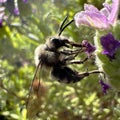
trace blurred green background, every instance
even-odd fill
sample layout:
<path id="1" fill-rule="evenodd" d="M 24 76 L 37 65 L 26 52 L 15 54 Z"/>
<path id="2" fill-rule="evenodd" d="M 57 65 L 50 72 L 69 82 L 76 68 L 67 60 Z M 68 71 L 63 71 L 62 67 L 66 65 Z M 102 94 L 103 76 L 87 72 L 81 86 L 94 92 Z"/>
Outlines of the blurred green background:
<path id="1" fill-rule="evenodd" d="M 27 120 L 26 115 L 26 100 L 28 95 L 29 89 L 34 73 L 35 69 L 34 58 L 34 51 L 37 46 L 42 43 L 45 43 L 47 37 L 56 35 L 60 24 L 62 22 L 66 15 L 69 15 L 69 21 L 73 18 L 76 12 L 83 10 L 84 3 L 89 3 L 94 5 L 101 10 L 104 0 L 28 0 L 27 4 L 20 0 L 15 2 L 12 0 L 8 0 L 8 2 L 0 6 L 6 7 L 5 11 L 5 15 L 9 18 L 4 22 L 2 27 L 0 27 L 0 120 Z M 113 91 L 109 91 L 107 95 L 103 95 L 101 86 L 99 84 L 99 80 L 98 75 L 92 75 L 84 79 L 80 82 L 73 84 L 61 84 L 49 77 L 49 73 L 44 73 L 41 77 L 41 88 L 37 97 L 30 99 L 30 104 L 28 112 L 28 118 L 31 120 L 120 120 L 120 94 Z M 81 42 L 82 40 L 86 39 L 91 41 L 94 36 L 94 30 L 85 27 L 77 28 L 73 22 L 62 34 L 70 39 Z M 96 69 L 95 65 L 92 61 L 88 61 L 84 65 L 71 66 L 76 68 L 80 72 L 88 70 Z M 17 2 L 19 8 L 20 14 L 19 16 L 14 15 L 13 10 Z M 39 84 L 37 79 L 34 87 Z"/>

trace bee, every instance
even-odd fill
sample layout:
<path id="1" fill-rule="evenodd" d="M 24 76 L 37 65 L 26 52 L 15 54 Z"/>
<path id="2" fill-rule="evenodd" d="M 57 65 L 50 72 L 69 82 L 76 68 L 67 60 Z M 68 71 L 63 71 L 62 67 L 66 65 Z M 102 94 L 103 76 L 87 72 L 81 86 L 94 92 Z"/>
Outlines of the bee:
<path id="1" fill-rule="evenodd" d="M 41 69 L 41 70 L 45 68 L 50 68 L 51 70 L 51 76 L 53 77 L 60 82 L 67 83 L 74 83 L 79 81 L 88 76 L 92 74 L 103 73 L 102 71 L 95 70 L 88 72 L 88 71 L 81 73 L 75 70 L 74 70 L 67 65 L 76 64 L 82 64 L 89 59 L 87 57 L 81 61 L 82 60 L 75 60 L 75 57 L 82 52 L 83 52 L 83 48 L 86 46 L 84 46 L 80 43 L 75 42 L 71 41 L 68 39 L 64 37 L 61 37 L 61 34 L 67 26 L 69 26 L 74 20 L 69 21 L 66 25 L 64 25 L 67 20 L 68 17 L 66 15 L 66 17 L 62 23 L 59 29 L 59 32 L 57 37 L 52 37 L 48 39 L 45 43 L 38 46 L 35 50 L 35 60 L 36 70 L 33 79 L 30 89 L 28 99 L 29 102 L 30 91 L 31 93 L 33 83 L 36 78 L 38 70 Z"/>

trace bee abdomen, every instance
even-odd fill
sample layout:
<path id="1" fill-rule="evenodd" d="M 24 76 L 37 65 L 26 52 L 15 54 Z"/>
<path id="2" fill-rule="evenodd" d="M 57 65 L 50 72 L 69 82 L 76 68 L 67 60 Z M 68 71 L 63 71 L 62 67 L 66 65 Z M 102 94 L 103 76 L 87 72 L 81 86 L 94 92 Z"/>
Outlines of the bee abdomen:
<path id="1" fill-rule="evenodd" d="M 80 76 L 78 73 L 78 72 L 75 71 L 68 67 L 64 67 L 58 66 L 60 67 L 53 67 L 51 74 L 54 78 L 56 78 L 59 82 L 68 83 L 74 83 L 80 81 L 83 77 L 84 76 Z"/>

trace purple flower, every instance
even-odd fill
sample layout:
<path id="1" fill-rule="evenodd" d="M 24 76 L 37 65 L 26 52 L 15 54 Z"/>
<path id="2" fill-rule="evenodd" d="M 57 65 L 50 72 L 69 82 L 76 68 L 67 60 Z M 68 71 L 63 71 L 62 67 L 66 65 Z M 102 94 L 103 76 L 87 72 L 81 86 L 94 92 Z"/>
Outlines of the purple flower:
<path id="1" fill-rule="evenodd" d="M 91 54 L 92 53 L 96 50 L 95 46 L 94 46 L 86 40 L 84 40 L 83 39 L 82 44 L 85 49 L 84 48 L 85 51 L 88 55 L 89 57 Z"/>
<path id="2" fill-rule="evenodd" d="M 120 41 L 116 40 L 112 34 L 113 33 L 108 33 L 107 35 L 103 36 L 100 38 L 101 44 L 103 48 L 103 50 L 102 54 L 104 54 L 108 56 L 110 60 L 115 59 L 115 54 L 116 50 L 120 47 Z"/>
<path id="3" fill-rule="evenodd" d="M 102 87 L 102 90 L 104 94 L 106 94 L 108 89 L 110 89 L 110 86 L 107 84 L 102 81 L 104 80 L 100 80 L 99 82 Z"/>
<path id="4" fill-rule="evenodd" d="M 76 26 L 78 27 L 82 24 L 92 27 L 100 29 L 108 29 L 113 25 L 117 18 L 118 12 L 119 10 L 120 0 L 113 0 L 113 1 L 112 5 L 110 5 L 106 3 L 103 4 L 104 8 L 103 8 L 99 11 L 95 6 L 86 4 L 84 5 L 84 9 L 85 11 L 78 12 L 74 17 Z"/>
<path id="5" fill-rule="evenodd" d="M 24 3 L 28 3 L 28 0 L 23 0 Z"/>
<path id="6" fill-rule="evenodd" d="M 0 18 L 0 29 L 2 26 L 2 22 L 3 22 Z"/>
<path id="7" fill-rule="evenodd" d="M 14 15 L 18 16 L 20 13 L 19 12 L 19 8 L 17 7 L 15 7 L 13 13 L 14 11 Z"/>

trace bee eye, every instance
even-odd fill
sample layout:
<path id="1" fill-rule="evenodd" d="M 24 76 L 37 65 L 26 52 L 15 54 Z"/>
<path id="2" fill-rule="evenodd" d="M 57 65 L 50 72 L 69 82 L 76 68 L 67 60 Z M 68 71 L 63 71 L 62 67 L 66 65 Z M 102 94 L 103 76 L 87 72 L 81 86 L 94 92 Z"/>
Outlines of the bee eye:
<path id="1" fill-rule="evenodd" d="M 52 38 L 51 41 L 53 43 L 58 43 L 60 40 L 56 38 Z"/>

